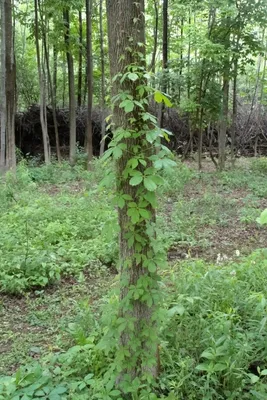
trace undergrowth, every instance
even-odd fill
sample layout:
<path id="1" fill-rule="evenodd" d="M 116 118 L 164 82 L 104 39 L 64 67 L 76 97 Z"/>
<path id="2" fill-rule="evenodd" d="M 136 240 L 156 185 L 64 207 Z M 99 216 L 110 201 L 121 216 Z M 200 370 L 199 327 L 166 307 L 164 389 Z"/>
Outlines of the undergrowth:
<path id="1" fill-rule="evenodd" d="M 267 349 L 266 345 L 267 301 L 267 250 L 257 250 L 247 257 L 235 257 L 235 261 L 222 262 L 216 255 L 217 263 L 191 259 L 174 263 L 161 273 L 161 287 L 164 299 L 161 315 L 161 341 L 160 345 L 161 375 L 153 387 L 144 386 L 138 381 L 130 382 L 128 399 L 135 400 L 167 399 L 172 400 L 238 400 L 267 398 Z M 76 283 L 96 276 L 104 276 L 107 268 L 116 267 L 118 230 L 116 210 L 112 204 L 112 189 L 104 189 L 99 184 L 110 165 L 104 165 L 95 160 L 92 172 L 85 171 L 81 163 L 73 169 L 66 164 L 36 167 L 21 161 L 16 176 L 8 174 L 0 182 L 0 288 L 2 292 L 24 295 L 26 290 L 38 289 L 37 293 L 46 293 L 41 288 L 56 282 L 65 276 L 77 277 Z M 84 301 L 72 319 L 68 313 L 64 334 L 73 346 L 64 351 L 64 347 L 42 354 L 41 359 L 21 366 L 15 374 L 0 377 L 0 400 L 31 400 L 35 399 L 58 400 L 82 399 L 117 400 L 123 398 L 110 374 L 117 347 L 116 325 L 113 331 L 107 331 L 107 326 L 112 327 L 119 300 L 115 280 L 112 285 L 115 289 L 100 301 L 101 309 L 97 311 Z M 221 173 L 198 174 L 179 162 L 173 170 L 164 174 L 165 182 L 159 193 L 158 229 L 161 242 L 167 250 L 174 246 L 206 246 L 211 231 L 231 227 L 233 223 L 255 228 L 258 236 L 265 228 L 257 226 L 256 220 L 267 197 L 266 186 L 263 177 L 264 168 L 256 160 L 249 168 Z M 44 304 L 41 298 L 35 300 L 37 309 L 32 309 L 28 317 L 31 324 L 56 324 L 42 308 Z M 241 202 L 238 191 L 245 191 Z"/>
<path id="2" fill-rule="evenodd" d="M 164 295 L 164 307 L 161 312 L 162 318 L 160 354 L 161 354 L 161 377 L 153 389 L 145 387 L 137 397 L 136 393 L 140 386 L 140 382 L 133 382 L 129 399 L 173 399 L 189 400 L 198 399 L 213 400 L 226 399 L 230 400 L 261 399 L 266 398 L 267 386 L 266 308 L 267 304 L 267 292 L 265 283 L 267 278 L 267 251 L 257 251 L 247 258 L 223 266 L 217 265 L 208 265 L 200 260 L 188 260 L 175 265 L 163 272 L 161 285 Z M 88 305 L 84 305 L 69 328 L 69 332 L 73 338 L 75 345 L 64 353 L 50 354 L 41 361 L 21 368 L 14 376 L 2 377 L 0 381 L 0 399 L 78 399 L 121 399 L 121 393 L 115 389 L 115 382 L 111 380 L 108 372 L 113 360 L 114 354 L 117 350 L 116 341 L 109 336 L 105 339 L 107 323 L 115 316 L 119 296 L 114 291 L 106 299 L 102 312 L 102 318 L 96 320 Z"/>

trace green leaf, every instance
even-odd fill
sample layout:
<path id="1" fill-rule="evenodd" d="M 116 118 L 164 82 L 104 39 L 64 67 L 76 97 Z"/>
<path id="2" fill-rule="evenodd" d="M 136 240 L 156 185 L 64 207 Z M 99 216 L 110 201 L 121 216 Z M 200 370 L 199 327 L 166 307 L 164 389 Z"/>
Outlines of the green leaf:
<path id="1" fill-rule="evenodd" d="M 162 99 L 166 106 L 170 108 L 172 107 L 172 103 L 171 102 L 168 98 L 168 97 L 163 94 L 162 95 Z"/>
<path id="2" fill-rule="evenodd" d="M 265 209 L 262 213 L 260 217 L 258 219 L 257 217 L 257 222 L 262 225 L 266 225 L 267 223 L 267 209 Z"/>
<path id="3" fill-rule="evenodd" d="M 161 130 L 159 129 L 154 129 L 152 130 L 148 132 L 147 131 L 146 138 L 149 143 L 153 143 L 161 134 Z"/>
<path id="4" fill-rule="evenodd" d="M 124 111 L 127 113 L 132 112 L 134 108 L 134 102 L 131 100 L 127 99 L 120 103 L 119 107 L 122 108 L 124 108 Z"/>
<path id="5" fill-rule="evenodd" d="M 259 376 L 252 374 L 248 374 L 249 378 L 250 377 L 252 385 L 253 384 L 254 384 L 258 382 L 260 378 Z"/>
<path id="6" fill-rule="evenodd" d="M 157 185 L 152 178 L 152 177 L 148 177 L 150 176 L 144 178 L 144 185 L 147 190 L 152 192 L 156 190 L 157 189 Z"/>
<path id="7" fill-rule="evenodd" d="M 140 184 L 143 180 L 143 175 L 138 175 L 140 174 L 133 176 L 130 180 L 129 182 L 131 186 L 136 186 Z"/>
<path id="8" fill-rule="evenodd" d="M 226 370 L 228 367 L 226 364 L 220 363 L 218 363 L 214 365 L 214 371 L 218 372 Z"/>
<path id="9" fill-rule="evenodd" d="M 161 158 L 163 159 L 159 159 L 154 162 L 154 167 L 159 170 L 160 169 L 164 168 L 166 169 L 177 166 L 176 165 L 176 162 L 168 158 Z"/>
<path id="10" fill-rule="evenodd" d="M 114 396 L 118 396 L 122 393 L 118 390 L 112 390 L 109 394 L 109 395 Z"/>
<path id="11" fill-rule="evenodd" d="M 209 371 L 210 369 L 210 364 L 206 363 L 202 363 L 196 366 L 197 371 L 198 370 L 201 371 Z"/>
<path id="12" fill-rule="evenodd" d="M 185 307 L 181 305 L 175 305 L 175 306 L 168 310 L 168 313 L 169 317 L 173 317 L 174 315 L 178 315 L 182 316 L 185 312 Z"/>
<path id="13" fill-rule="evenodd" d="M 150 203 L 153 208 L 156 208 L 157 206 L 156 197 L 155 192 L 147 192 L 144 197 L 145 197 L 146 200 Z"/>
<path id="14" fill-rule="evenodd" d="M 132 223 L 134 224 L 138 223 L 140 219 L 140 215 L 138 209 L 136 208 L 130 208 L 129 210 L 128 208 L 127 214 L 131 219 Z"/>
<path id="15" fill-rule="evenodd" d="M 123 153 L 120 147 L 114 147 L 113 151 L 113 155 L 116 160 L 120 158 L 121 158 L 121 157 Z"/>
<path id="16" fill-rule="evenodd" d="M 213 360 L 214 358 L 214 354 L 209 351 L 210 350 L 205 350 L 201 355 L 202 358 L 205 358 L 209 360 Z"/>
<path id="17" fill-rule="evenodd" d="M 150 273 L 152 273 L 156 272 L 157 268 L 156 264 L 152 261 L 149 261 L 148 265 L 148 269 Z"/>
<path id="18" fill-rule="evenodd" d="M 135 73 L 129 73 L 128 75 L 128 79 L 132 80 L 130 81 L 135 81 L 139 78 L 137 74 Z"/>
<path id="19" fill-rule="evenodd" d="M 140 208 L 139 211 L 139 213 L 141 216 L 142 217 L 145 219 L 149 220 L 151 216 L 150 212 L 148 210 Z"/>
<path id="20" fill-rule="evenodd" d="M 154 95 L 154 99 L 157 103 L 161 103 L 163 102 L 166 106 L 170 108 L 171 106 L 172 108 L 172 104 L 171 102 L 166 95 L 165 95 L 159 91 L 155 91 Z"/>
<path id="21" fill-rule="evenodd" d="M 154 99 L 157 103 L 161 103 L 162 101 L 162 96 L 161 92 L 157 91 L 155 91 L 154 95 Z"/>

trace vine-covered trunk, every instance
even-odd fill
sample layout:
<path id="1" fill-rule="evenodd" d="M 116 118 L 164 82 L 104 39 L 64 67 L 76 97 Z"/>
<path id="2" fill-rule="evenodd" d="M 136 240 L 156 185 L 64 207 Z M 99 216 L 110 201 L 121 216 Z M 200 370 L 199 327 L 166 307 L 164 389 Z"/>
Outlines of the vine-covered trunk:
<path id="1" fill-rule="evenodd" d="M 145 67 L 145 37 L 144 0 L 107 0 L 108 29 L 111 78 L 113 82 L 112 89 L 112 96 L 123 96 L 123 92 L 131 99 L 137 100 L 143 104 L 142 108 L 136 106 L 128 113 L 119 102 L 114 103 L 113 121 L 119 135 L 119 131 L 128 132 L 120 143 L 123 153 L 116 163 L 117 177 L 117 194 L 125 197 L 126 204 L 119 208 L 120 242 L 120 266 L 121 276 L 120 281 L 121 287 L 120 296 L 119 319 L 125 326 L 121 331 L 118 352 L 122 370 L 119 374 L 118 382 L 122 382 L 127 374 L 132 379 L 148 374 L 156 377 L 157 371 L 157 336 L 153 316 L 155 311 L 152 298 L 157 288 L 157 283 L 153 278 L 153 273 L 149 271 L 147 264 L 149 258 L 153 256 L 152 244 L 153 238 L 148 236 L 146 223 L 139 213 L 138 208 L 134 211 L 130 208 L 138 204 L 142 196 L 148 196 L 150 191 L 143 195 L 144 186 L 131 182 L 131 177 L 126 172 L 135 153 L 140 155 L 144 162 L 136 169 L 132 169 L 132 174 L 138 179 L 144 172 L 144 165 L 149 166 L 151 153 L 151 147 L 145 146 L 142 134 L 144 127 L 143 115 L 147 112 L 147 105 L 139 91 L 140 87 L 146 88 L 145 78 L 140 75 L 133 73 L 131 79 L 126 79 L 121 83 L 120 78 L 116 78 L 118 74 L 127 74 L 127 69 L 137 71 Z M 153 222 L 155 219 L 155 211 L 148 202 L 144 200 L 142 215 L 150 215 Z M 141 290 L 140 295 L 133 295 L 133 288 L 137 289 Z M 133 222 L 133 218 L 137 213 L 137 220 Z M 127 199 L 132 199 L 128 205 Z M 156 262 L 156 257 L 151 263 Z"/>

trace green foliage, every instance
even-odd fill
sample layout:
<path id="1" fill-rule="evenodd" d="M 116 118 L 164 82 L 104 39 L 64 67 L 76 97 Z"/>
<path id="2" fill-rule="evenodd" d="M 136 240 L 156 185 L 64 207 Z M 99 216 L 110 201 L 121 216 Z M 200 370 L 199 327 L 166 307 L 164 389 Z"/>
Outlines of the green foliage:
<path id="1" fill-rule="evenodd" d="M 133 400 L 158 399 L 229 399 L 236 400 L 257 399 L 265 396 L 267 383 L 266 378 L 266 344 L 265 341 L 267 293 L 265 284 L 267 277 L 267 257 L 266 250 L 253 253 L 244 259 L 221 266 L 208 264 L 200 260 L 189 260 L 173 265 L 162 273 L 161 289 L 164 297 L 164 303 L 161 312 L 161 343 L 160 347 L 162 371 L 157 387 L 152 389 L 146 385 L 142 386 L 138 380 L 130 383 L 129 398 Z M 7 400 L 22 399 L 24 394 L 30 399 L 35 399 L 38 393 L 43 399 L 61 392 L 61 399 L 71 399 L 84 400 L 89 398 L 101 400 L 122 399 L 120 392 L 114 388 L 114 381 L 108 372 L 113 362 L 116 350 L 116 339 L 107 344 L 106 327 L 115 321 L 119 304 L 117 291 L 110 293 L 103 306 L 101 319 L 96 320 L 87 304 L 83 302 L 75 320 L 68 329 L 74 340 L 74 346 L 65 352 L 47 356 L 41 363 L 23 367 L 12 377 L 2 377 L 0 381 L 0 395 Z"/>
<path id="2" fill-rule="evenodd" d="M 267 157 L 259 157 L 261 158 L 254 159 L 252 163 L 252 169 L 254 172 L 258 172 L 264 174 L 266 174 L 267 172 Z"/>
<path id="3" fill-rule="evenodd" d="M 263 211 L 261 215 L 257 220 L 258 223 L 262 225 L 266 225 L 267 223 L 267 209 Z"/>
<path id="4" fill-rule="evenodd" d="M 64 191 L 64 185 L 61 189 L 46 187 L 42 192 L 32 180 L 35 175 L 35 182 L 43 179 L 46 183 L 50 176 L 52 183 L 66 181 L 71 182 L 80 172 L 64 166 L 51 166 L 32 169 L 28 169 L 23 165 L 18 168 L 16 177 L 11 174 L 7 175 L 6 180 L 1 183 L 1 212 L 0 221 L 2 228 L 0 234 L 0 244 L 1 266 L 0 270 L 1 290 L 14 293 L 21 292 L 32 287 L 43 287 L 60 279 L 62 274 L 78 274 L 82 271 L 96 273 L 97 269 L 114 264 L 117 258 L 117 250 L 114 227 L 116 215 L 111 206 L 108 192 L 95 190 L 94 181 L 90 181 L 90 190 L 75 183 L 70 193 Z"/>
<path id="5" fill-rule="evenodd" d="M 173 267 L 168 275 L 167 295 L 165 302 L 168 309 L 168 318 L 162 334 L 163 339 L 162 347 L 164 371 L 161 381 L 161 389 L 173 392 L 175 398 L 198 399 L 257 399 L 266 394 L 267 382 L 265 377 L 266 359 L 265 333 L 266 317 L 265 313 L 267 293 L 265 283 L 267 275 L 266 250 L 254 254 L 238 263 L 231 263 L 223 268 L 216 266 L 208 266 L 201 261 L 188 261 Z"/>

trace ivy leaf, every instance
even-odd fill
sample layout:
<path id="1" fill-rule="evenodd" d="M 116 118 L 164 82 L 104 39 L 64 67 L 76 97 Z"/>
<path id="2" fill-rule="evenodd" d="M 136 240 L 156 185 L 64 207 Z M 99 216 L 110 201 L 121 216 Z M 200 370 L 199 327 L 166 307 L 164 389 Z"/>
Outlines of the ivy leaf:
<path id="1" fill-rule="evenodd" d="M 150 203 L 153 208 L 156 208 L 157 204 L 156 199 L 155 192 L 147 192 L 144 197 L 145 197 L 146 200 Z"/>
<path id="2" fill-rule="evenodd" d="M 161 134 L 161 130 L 159 129 L 154 129 L 150 131 L 146 134 L 146 138 L 149 143 L 153 143 Z"/>
<path id="3" fill-rule="evenodd" d="M 137 74 L 135 73 L 130 73 L 129 72 L 128 77 L 131 81 L 135 81 L 139 78 Z"/>
<path id="4" fill-rule="evenodd" d="M 153 273 L 156 272 L 157 268 L 156 264 L 152 261 L 151 260 L 148 264 L 148 268 L 149 272 Z"/>
<path id="5" fill-rule="evenodd" d="M 140 219 L 140 215 L 138 209 L 136 208 L 130 208 L 129 210 L 128 208 L 127 214 L 131 219 L 132 223 L 134 224 L 138 223 Z"/>
<path id="6" fill-rule="evenodd" d="M 164 169 L 170 168 L 176 166 L 176 162 L 168 158 L 161 158 L 163 159 L 159 159 L 154 162 L 154 167 L 159 170 L 159 169 L 166 168 Z"/>
<path id="7" fill-rule="evenodd" d="M 116 160 L 119 160 L 117 159 L 121 158 L 122 154 L 123 154 L 122 149 L 119 147 L 114 147 L 113 151 L 113 155 Z"/>
<path id="8" fill-rule="evenodd" d="M 119 197 L 117 201 L 118 206 L 121 210 L 125 205 L 125 202 L 124 198 L 120 197 Z"/>
<path id="9" fill-rule="evenodd" d="M 157 184 L 153 181 L 152 177 L 148 177 L 150 176 L 144 178 L 144 185 L 147 190 L 152 192 L 156 190 L 157 188 Z"/>
<path id="10" fill-rule="evenodd" d="M 142 218 L 143 217 L 145 219 L 149 220 L 151 215 L 150 216 L 150 212 L 148 210 L 140 208 L 139 211 L 139 212 Z"/>
<path id="11" fill-rule="evenodd" d="M 134 102 L 131 100 L 127 99 L 120 103 L 119 107 L 124 109 L 125 112 L 128 113 L 132 112 L 134 108 Z"/>
<path id="12" fill-rule="evenodd" d="M 140 184 L 143 180 L 143 176 L 138 174 L 139 175 L 134 175 L 130 180 L 129 182 L 131 186 L 136 186 Z"/>
<path id="13" fill-rule="evenodd" d="M 113 150 L 113 148 L 109 148 L 103 155 L 101 159 L 103 160 L 101 161 L 104 161 L 108 159 L 113 153 L 114 148 Z"/>

